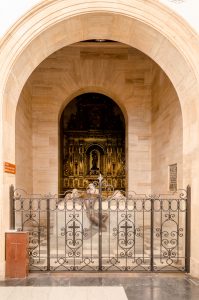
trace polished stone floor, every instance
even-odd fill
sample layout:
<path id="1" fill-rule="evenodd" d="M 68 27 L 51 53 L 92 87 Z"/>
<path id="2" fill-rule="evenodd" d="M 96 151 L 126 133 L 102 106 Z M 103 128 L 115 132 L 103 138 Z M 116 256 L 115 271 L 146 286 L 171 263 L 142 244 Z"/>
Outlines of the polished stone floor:
<path id="1" fill-rule="evenodd" d="M 1 287 L 21 286 L 42 287 L 51 286 L 64 287 L 92 287 L 123 287 L 126 293 L 128 300 L 193 300 L 199 300 L 199 279 L 195 279 L 183 274 L 140 274 L 121 274 L 110 274 L 96 273 L 92 274 L 88 273 L 81 274 L 77 273 L 67 273 L 41 274 L 31 273 L 27 279 L 22 279 L 4 280 L 0 281 L 0 297 L 1 295 Z M 4 300 L 1 296 L 0 300 Z"/>
<path id="2" fill-rule="evenodd" d="M 56 286 L 45 287 L 15 286 L 10 287 L 0 287 L 0 299 L 3 300 L 61 300 L 65 299 L 80 300 L 78 299 L 85 300 L 94 300 L 92 299 L 99 300 L 127 300 L 127 298 L 123 287 L 102 287 L 97 286 L 79 287 L 70 287 L 72 286 L 64 287 Z"/>

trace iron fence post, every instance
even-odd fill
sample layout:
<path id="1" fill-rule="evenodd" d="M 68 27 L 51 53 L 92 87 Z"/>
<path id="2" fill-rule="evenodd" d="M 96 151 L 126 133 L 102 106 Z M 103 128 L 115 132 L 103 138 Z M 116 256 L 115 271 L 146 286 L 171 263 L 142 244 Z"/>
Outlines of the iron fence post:
<path id="1" fill-rule="evenodd" d="M 102 271 L 102 184 L 103 178 L 101 174 L 100 175 L 98 179 L 99 181 L 99 271 Z"/>
<path id="2" fill-rule="evenodd" d="M 9 189 L 9 193 L 10 207 L 10 229 L 15 229 L 15 214 L 14 199 L 14 185 L 11 185 Z"/>
<path id="3" fill-rule="evenodd" d="M 51 199 L 47 198 L 47 271 L 50 271 L 50 200 Z"/>
<path id="4" fill-rule="evenodd" d="M 155 198 L 151 197 L 151 234 L 150 238 L 151 246 L 151 253 L 150 266 L 152 273 L 154 270 L 154 248 L 153 250 L 154 246 L 154 235 L 153 237 L 154 233 L 154 199 Z"/>
<path id="5" fill-rule="evenodd" d="M 186 208 L 186 230 L 185 247 L 185 270 L 188 274 L 190 271 L 190 258 L 191 254 L 190 252 L 191 246 L 190 248 L 191 238 L 191 188 L 189 184 L 187 187 Z"/>

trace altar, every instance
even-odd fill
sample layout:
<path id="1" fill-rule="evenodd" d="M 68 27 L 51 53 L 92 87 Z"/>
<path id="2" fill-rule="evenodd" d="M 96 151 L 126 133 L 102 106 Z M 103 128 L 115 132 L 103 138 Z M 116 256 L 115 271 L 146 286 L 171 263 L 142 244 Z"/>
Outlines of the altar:
<path id="1" fill-rule="evenodd" d="M 88 93 L 77 97 L 68 104 L 62 114 L 61 121 L 60 156 L 61 160 L 60 167 L 60 193 L 70 189 L 86 189 L 88 184 L 96 180 L 100 173 L 101 173 L 108 183 L 116 189 L 125 190 L 125 127 L 123 114 L 117 104 L 107 97 L 101 94 L 93 93 Z"/>

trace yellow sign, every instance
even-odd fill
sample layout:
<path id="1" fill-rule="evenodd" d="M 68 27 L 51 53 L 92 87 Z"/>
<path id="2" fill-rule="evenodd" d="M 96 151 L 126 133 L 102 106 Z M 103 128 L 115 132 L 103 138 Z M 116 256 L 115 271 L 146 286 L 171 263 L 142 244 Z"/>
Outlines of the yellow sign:
<path id="1" fill-rule="evenodd" d="M 16 174 L 16 165 L 15 164 L 7 163 L 9 162 L 4 162 L 4 171 L 5 173 Z"/>

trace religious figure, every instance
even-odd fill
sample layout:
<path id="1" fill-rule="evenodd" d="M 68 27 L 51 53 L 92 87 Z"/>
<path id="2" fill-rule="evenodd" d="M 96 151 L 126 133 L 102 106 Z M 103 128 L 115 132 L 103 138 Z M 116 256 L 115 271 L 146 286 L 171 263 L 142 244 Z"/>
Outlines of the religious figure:
<path id="1" fill-rule="evenodd" d="M 92 166 L 91 170 L 99 170 L 98 165 L 97 167 L 98 163 L 98 155 L 96 151 L 94 150 L 92 153 Z"/>

